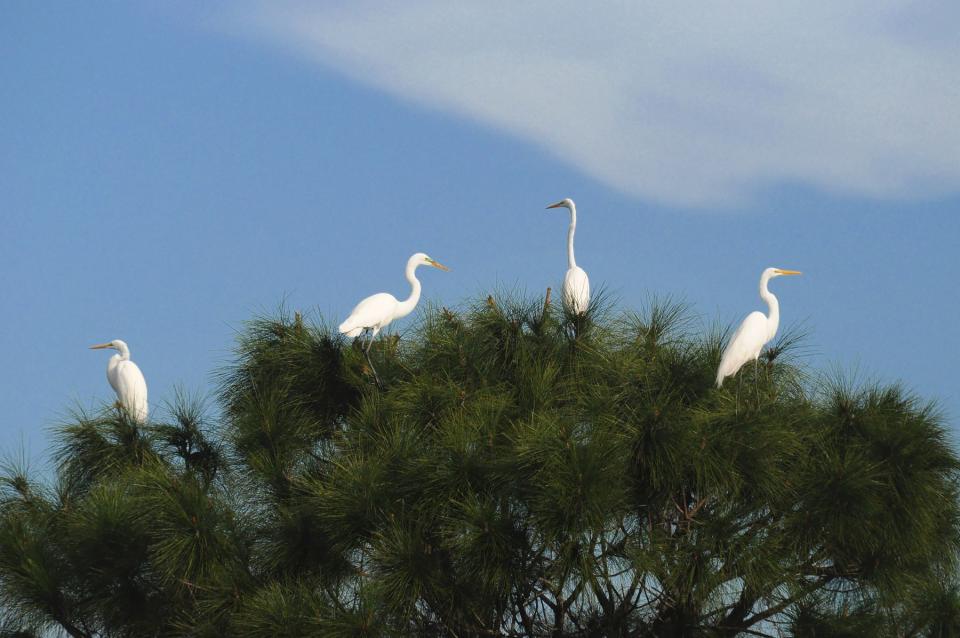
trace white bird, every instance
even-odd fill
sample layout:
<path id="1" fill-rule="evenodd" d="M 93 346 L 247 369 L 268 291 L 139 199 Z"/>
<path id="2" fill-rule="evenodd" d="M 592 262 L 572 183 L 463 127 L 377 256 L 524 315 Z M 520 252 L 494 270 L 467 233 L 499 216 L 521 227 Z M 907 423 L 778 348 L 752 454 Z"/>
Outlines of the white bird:
<path id="1" fill-rule="evenodd" d="M 407 300 L 401 301 L 389 293 L 377 293 L 362 300 L 353 310 L 349 316 L 338 328 L 340 332 L 350 337 L 357 337 L 366 332 L 370 333 L 369 340 L 365 350 L 368 362 L 379 385 L 379 379 L 369 357 L 369 350 L 377 333 L 394 320 L 407 316 L 415 309 L 421 295 L 421 284 L 415 275 L 416 268 L 423 265 L 430 266 L 446 271 L 450 269 L 421 252 L 417 252 L 408 259 L 405 271 L 405 275 L 412 288 Z"/>
<path id="2" fill-rule="evenodd" d="M 770 267 L 764 270 L 760 279 L 760 297 L 767 302 L 769 309 L 769 317 L 758 310 L 750 313 L 743 321 L 724 350 L 717 373 L 716 382 L 717 388 L 721 387 L 725 378 L 734 375 L 749 361 L 757 362 L 764 345 L 774 338 L 778 329 L 780 312 L 778 300 L 768 289 L 768 281 L 775 277 L 786 275 L 801 275 L 799 271 L 779 269 Z"/>
<path id="3" fill-rule="evenodd" d="M 576 264 L 574 252 L 574 238 L 577 220 L 575 203 L 571 199 L 567 198 L 547 207 L 547 209 L 560 208 L 566 208 L 570 211 L 571 219 L 568 231 L 567 245 L 568 259 L 568 269 L 565 275 L 562 290 L 562 296 L 563 302 L 567 309 L 576 314 L 582 314 L 587 311 L 590 300 L 590 289 L 588 276 L 585 271 Z"/>
<path id="4" fill-rule="evenodd" d="M 130 351 L 126 343 L 121 340 L 114 340 L 108 343 L 91 346 L 90 349 L 113 349 L 119 352 L 110 358 L 107 368 L 107 379 L 117 395 L 119 405 L 138 423 L 146 422 L 148 414 L 148 397 L 145 379 L 140 369 L 130 358 Z"/>

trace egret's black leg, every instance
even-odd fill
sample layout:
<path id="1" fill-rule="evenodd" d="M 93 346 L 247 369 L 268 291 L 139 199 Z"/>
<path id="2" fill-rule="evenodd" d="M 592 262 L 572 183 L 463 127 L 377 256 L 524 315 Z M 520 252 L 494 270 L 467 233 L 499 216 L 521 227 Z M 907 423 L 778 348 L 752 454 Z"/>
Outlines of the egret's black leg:
<path id="1" fill-rule="evenodd" d="M 737 370 L 737 402 L 736 415 L 740 417 L 740 388 L 743 384 L 743 370 Z"/>
<path id="2" fill-rule="evenodd" d="M 370 350 L 372 346 L 374 340 L 373 333 L 371 329 L 366 329 L 370 334 L 365 350 L 366 359 L 370 368 L 373 373 L 375 380 L 379 388 L 383 388 L 382 383 L 374 366 L 370 357 Z"/>
<path id="3" fill-rule="evenodd" d="M 759 360 L 758 357 L 755 361 L 755 392 L 758 409 L 760 402 L 759 397 L 759 386 L 758 382 L 759 372 Z"/>

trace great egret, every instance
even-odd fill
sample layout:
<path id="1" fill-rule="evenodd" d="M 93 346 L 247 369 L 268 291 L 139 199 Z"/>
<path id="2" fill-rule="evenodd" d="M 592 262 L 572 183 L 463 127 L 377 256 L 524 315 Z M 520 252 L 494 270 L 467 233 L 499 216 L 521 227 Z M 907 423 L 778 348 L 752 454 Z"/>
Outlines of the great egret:
<path id="1" fill-rule="evenodd" d="M 764 345 L 774 338 L 778 329 L 779 319 L 779 304 L 777 298 L 768 289 L 769 279 L 785 275 L 801 275 L 799 271 L 779 269 L 770 267 L 764 270 L 760 279 L 759 289 L 761 298 L 768 303 L 769 317 L 758 310 L 750 313 L 743 321 L 724 350 L 717 373 L 716 382 L 717 388 L 721 387 L 725 378 L 734 375 L 748 362 L 752 360 L 756 363 Z"/>
<path id="2" fill-rule="evenodd" d="M 421 284 L 415 275 L 416 268 L 423 265 L 430 266 L 446 271 L 450 269 L 421 252 L 417 252 L 408 259 L 404 275 L 411 286 L 410 296 L 402 302 L 389 293 L 377 293 L 362 300 L 353 310 L 349 316 L 338 328 L 340 332 L 350 337 L 357 337 L 365 332 L 369 332 L 369 340 L 365 348 L 366 357 L 379 386 L 379 378 L 369 356 L 369 350 L 378 332 L 394 320 L 407 316 L 415 309 L 421 295 Z"/>
<path id="3" fill-rule="evenodd" d="M 566 208 L 570 211 L 571 219 L 568 231 L 567 245 L 568 259 L 568 269 L 565 275 L 562 290 L 562 297 L 564 305 L 575 314 L 582 314 L 587 311 L 590 299 L 589 279 L 585 271 L 576 264 L 574 253 L 574 238 L 576 227 L 576 209 L 574 201 L 568 198 L 547 207 L 547 209 L 560 208 Z"/>
<path id="4" fill-rule="evenodd" d="M 113 349 L 119 352 L 110 358 L 107 368 L 107 379 L 117 395 L 119 405 L 138 423 L 144 423 L 148 415 L 148 398 L 146 382 L 140 369 L 130 358 L 130 351 L 126 343 L 121 340 L 114 340 L 108 343 L 91 346 L 90 349 Z"/>

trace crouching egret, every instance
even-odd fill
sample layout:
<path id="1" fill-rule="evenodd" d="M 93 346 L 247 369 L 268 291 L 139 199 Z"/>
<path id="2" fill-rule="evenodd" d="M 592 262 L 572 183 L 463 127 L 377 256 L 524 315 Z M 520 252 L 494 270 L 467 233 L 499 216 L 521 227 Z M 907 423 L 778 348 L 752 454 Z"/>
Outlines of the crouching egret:
<path id="1" fill-rule="evenodd" d="M 562 290 L 562 296 L 563 302 L 567 309 L 575 314 L 582 314 L 587 311 L 590 299 L 590 289 L 588 276 L 585 271 L 576 264 L 574 253 L 574 238 L 576 227 L 576 209 L 574 201 L 568 198 L 547 207 L 547 209 L 560 208 L 566 208 L 570 211 L 571 219 L 568 231 L 567 245 L 568 259 L 568 269 L 565 275 Z"/>
<path id="2" fill-rule="evenodd" d="M 750 313 L 743 321 L 724 350 L 717 373 L 716 386 L 721 388 L 724 378 L 735 375 L 748 361 L 753 360 L 756 367 L 763 346 L 775 337 L 778 329 L 779 319 L 779 305 L 777 297 L 768 290 L 769 279 L 785 275 L 801 275 L 799 271 L 771 268 L 764 269 L 759 284 L 760 296 L 769 306 L 769 317 L 758 310 Z"/>
<path id="3" fill-rule="evenodd" d="M 121 340 L 114 340 L 108 343 L 91 346 L 90 349 L 113 349 L 119 351 L 109 359 L 107 370 L 107 379 L 117 395 L 118 403 L 137 423 L 145 423 L 148 415 L 148 398 L 146 382 L 140 369 L 130 358 L 130 351 L 126 343 Z"/>
<path id="4" fill-rule="evenodd" d="M 379 386 L 380 381 L 369 355 L 370 348 L 378 332 L 394 320 L 407 316 L 415 309 L 421 295 L 421 284 L 415 275 L 416 268 L 423 265 L 430 266 L 446 271 L 450 270 L 424 253 L 420 252 L 413 255 L 408 259 L 404 275 L 411 286 L 410 296 L 402 302 L 389 293 L 377 293 L 362 300 L 353 310 L 349 316 L 338 328 L 340 332 L 352 338 L 360 336 L 364 332 L 369 333 L 369 339 L 365 349 L 366 359 Z"/>

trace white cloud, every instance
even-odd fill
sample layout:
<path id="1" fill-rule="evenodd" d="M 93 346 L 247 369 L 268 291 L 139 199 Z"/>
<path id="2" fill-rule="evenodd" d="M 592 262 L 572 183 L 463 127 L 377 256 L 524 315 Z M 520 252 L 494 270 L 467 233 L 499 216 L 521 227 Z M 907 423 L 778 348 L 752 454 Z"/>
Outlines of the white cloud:
<path id="1" fill-rule="evenodd" d="M 960 42 L 946 25 L 958 24 L 960 2 L 928 0 L 775 0 L 639 2 L 477 1 L 422 0 L 401 2 L 256 3 L 233 15 L 234 26 L 292 49 L 321 64 L 407 100 L 464 116 L 533 142 L 586 173 L 626 193 L 681 206 L 731 206 L 751 198 L 760 188 L 784 182 L 872 198 L 915 198 L 960 191 Z"/>

